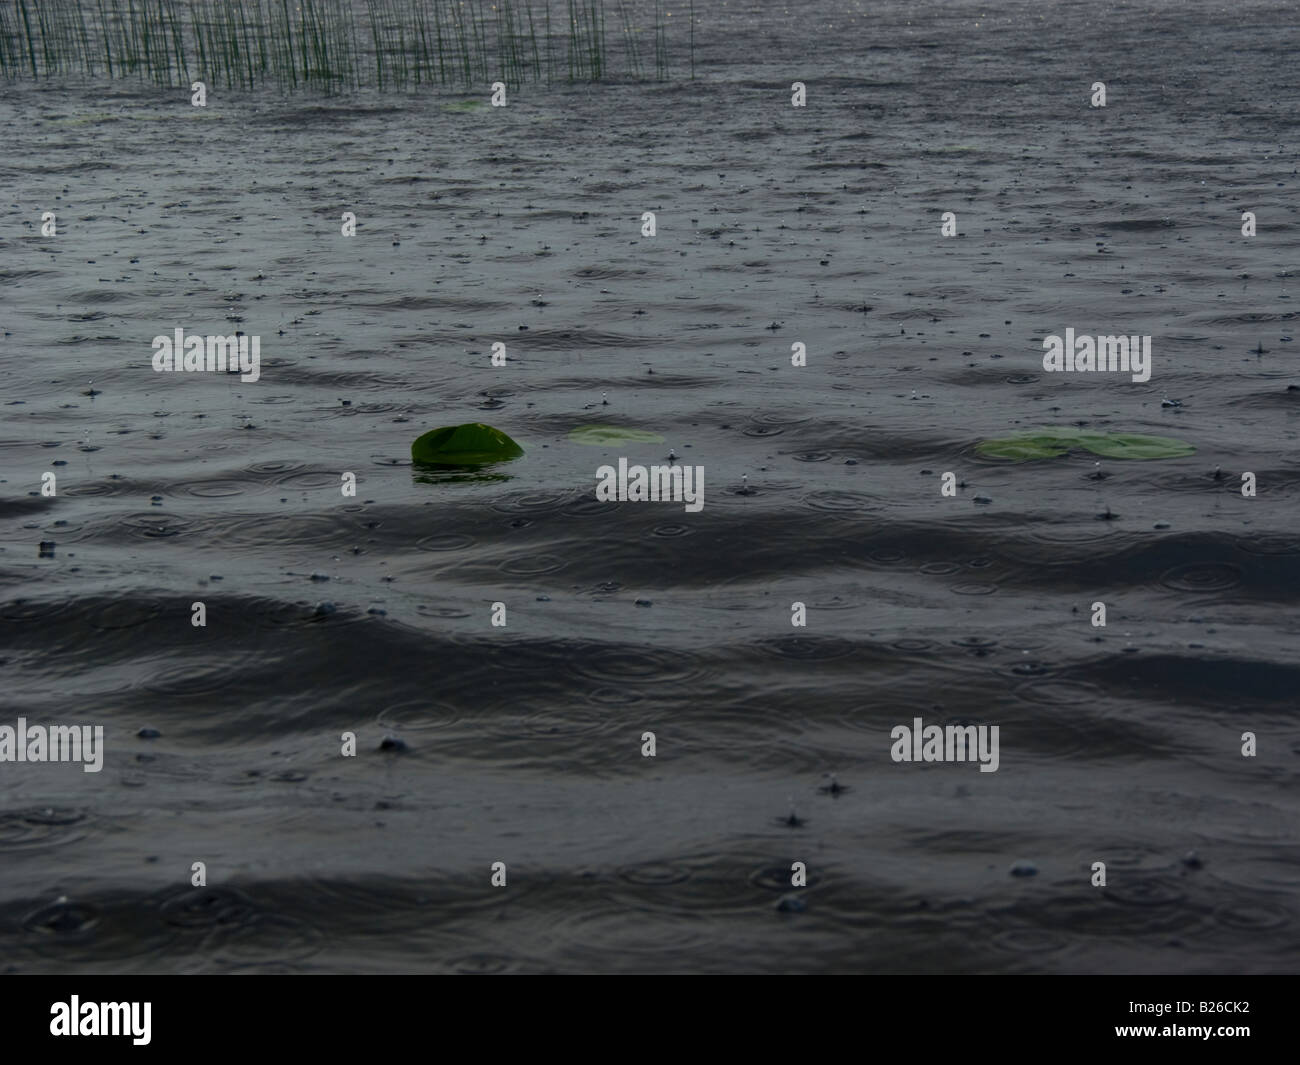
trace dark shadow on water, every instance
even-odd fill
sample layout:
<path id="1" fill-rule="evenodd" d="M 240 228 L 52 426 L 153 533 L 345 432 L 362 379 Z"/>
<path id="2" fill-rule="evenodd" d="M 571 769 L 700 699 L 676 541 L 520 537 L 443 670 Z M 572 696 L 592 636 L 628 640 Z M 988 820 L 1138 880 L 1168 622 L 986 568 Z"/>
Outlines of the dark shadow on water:
<path id="1" fill-rule="evenodd" d="M 412 477 L 415 482 L 426 484 L 477 483 L 502 482 L 512 479 L 510 475 L 495 471 L 504 463 L 497 463 L 477 465 L 438 465 L 417 463 L 412 465 Z"/>

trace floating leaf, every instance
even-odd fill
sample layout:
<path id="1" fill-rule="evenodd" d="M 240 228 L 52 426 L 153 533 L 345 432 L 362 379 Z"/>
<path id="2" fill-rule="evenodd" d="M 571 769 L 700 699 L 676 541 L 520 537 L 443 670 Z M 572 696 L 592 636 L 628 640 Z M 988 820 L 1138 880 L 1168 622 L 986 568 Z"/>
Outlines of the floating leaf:
<path id="1" fill-rule="evenodd" d="M 1056 457 L 1066 453 L 1071 445 L 1060 441 L 1057 437 L 1046 435 L 1032 436 L 1027 434 L 1017 437 L 983 441 L 976 446 L 976 453 L 984 457 L 1007 459 L 1017 461 Z"/>
<path id="2" fill-rule="evenodd" d="M 220 112 L 207 112 L 200 108 L 194 108 L 190 111 L 174 111 L 155 114 L 132 113 L 126 114 L 96 113 L 66 118 L 48 120 L 48 125 L 56 127 L 71 127 L 122 120 L 146 122 L 163 122 L 175 120 L 206 119 L 219 117 Z"/>
<path id="3" fill-rule="evenodd" d="M 658 434 L 646 431 L 609 426 L 590 425 L 576 428 L 569 434 L 568 439 L 576 443 L 594 446 L 606 446 L 627 443 L 664 443 L 664 438 Z"/>
<path id="4" fill-rule="evenodd" d="M 47 120 L 48 125 L 56 127 L 62 127 L 79 126 L 94 123 L 99 123 L 118 120 L 121 116 L 110 113 L 94 113 L 73 117 Z"/>
<path id="5" fill-rule="evenodd" d="M 1035 429 L 1000 439 L 982 441 L 975 449 L 980 456 L 1018 461 L 1057 457 L 1074 448 L 1080 448 L 1105 458 L 1135 460 L 1149 460 L 1189 456 L 1195 453 L 1194 446 L 1173 438 L 1123 433 L 1088 432 L 1071 427 Z"/>
<path id="6" fill-rule="evenodd" d="M 422 435 L 413 442 L 411 449 L 413 463 L 417 465 L 452 466 L 474 466 L 510 460 L 523 455 L 523 449 L 504 432 L 481 423 L 470 423 L 436 429 Z"/>
<path id="7" fill-rule="evenodd" d="M 1108 458 L 1143 460 L 1183 457 L 1196 453 L 1192 445 L 1174 438 L 1117 433 L 1103 435 L 1082 445 L 1095 454 Z"/>

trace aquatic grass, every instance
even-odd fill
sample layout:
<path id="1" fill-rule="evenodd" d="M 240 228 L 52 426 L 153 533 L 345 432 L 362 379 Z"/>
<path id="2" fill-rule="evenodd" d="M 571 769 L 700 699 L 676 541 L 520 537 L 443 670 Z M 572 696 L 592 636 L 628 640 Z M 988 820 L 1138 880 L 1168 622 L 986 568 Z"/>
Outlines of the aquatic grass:
<path id="1" fill-rule="evenodd" d="M 32 74 L 36 77 L 37 69 L 34 41 L 31 29 L 30 17 L 25 0 L 19 0 L 19 6 L 21 11 L 24 27 L 26 33 L 27 49 L 30 60 Z"/>
<path id="2" fill-rule="evenodd" d="M 441 9 L 440 5 L 434 5 L 435 43 L 438 61 L 439 77 L 440 83 L 446 84 L 447 80 L 446 67 L 446 59 L 447 53 L 444 39 Z"/>
<path id="3" fill-rule="evenodd" d="M 554 63 L 554 39 L 551 28 L 551 21 L 550 0 L 546 0 L 546 11 L 545 34 L 547 53 L 547 82 L 548 86 L 553 83 Z"/>
<path id="4" fill-rule="evenodd" d="M 499 30 L 499 35 L 504 34 L 504 55 L 509 76 L 507 80 L 511 85 L 520 86 L 526 82 L 525 73 L 527 66 L 527 54 L 521 18 L 512 0 L 500 0 L 498 10 L 502 19 Z"/>
<path id="5" fill-rule="evenodd" d="M 530 83 L 594 82 L 621 75 L 637 81 L 648 77 L 647 42 L 654 48 L 656 79 L 669 77 L 672 21 L 663 0 L 567 0 L 558 19 L 552 19 L 552 0 L 0 0 L 0 78 L 129 77 L 164 87 L 189 86 L 195 79 L 225 89 L 335 92 L 373 87 L 383 91 L 408 91 L 434 85 L 484 90 L 496 79 L 516 88 Z M 608 53 L 608 5 L 615 5 L 615 33 L 622 43 L 620 64 Z M 692 76 L 694 72 L 694 4 L 688 26 Z"/>
<path id="6" fill-rule="evenodd" d="M 252 64 L 253 58 L 253 51 L 249 39 L 247 19 L 245 11 L 244 0 L 236 0 L 239 17 L 239 28 L 241 32 L 243 58 L 248 75 L 248 84 L 251 90 L 255 81 L 254 69 Z M 303 10 L 309 4 L 309 0 L 302 0 Z M 231 21 L 232 37 L 234 33 L 233 15 Z"/>
<path id="7" fill-rule="evenodd" d="M 604 46 L 605 34 L 603 5 L 594 0 L 589 0 L 587 17 L 589 29 L 589 45 L 591 65 L 590 80 L 599 81 L 603 74 L 605 53 Z"/>
<path id="8" fill-rule="evenodd" d="M 57 55 L 51 50 L 50 38 L 54 35 L 50 23 L 54 17 L 53 13 L 47 8 L 38 3 L 33 7 L 42 41 L 42 58 L 45 65 L 58 71 Z"/>
<path id="9" fill-rule="evenodd" d="M 197 51 L 198 66 L 196 76 L 201 75 L 208 67 L 208 62 L 202 35 L 199 29 L 198 13 L 196 9 L 191 9 L 191 25 Z M 109 69 L 111 76 L 111 59 Z"/>
<path id="10" fill-rule="evenodd" d="M 159 8 L 164 14 L 167 23 L 172 45 L 172 51 L 176 61 L 176 69 L 181 78 L 182 85 L 190 84 L 189 67 L 185 50 L 182 28 L 182 23 L 177 19 L 175 10 L 170 5 L 166 6 L 159 0 Z M 82 25 L 83 38 L 86 33 L 83 16 Z"/>
<path id="11" fill-rule="evenodd" d="M 660 0 L 655 0 L 655 42 L 656 80 L 661 81 L 667 80 L 668 58 L 666 31 Z"/>
<path id="12" fill-rule="evenodd" d="M 539 53 L 537 45 L 535 27 L 532 8 L 532 4 L 527 4 L 526 9 L 528 17 L 529 34 L 529 38 L 533 60 L 534 79 L 540 76 L 541 66 Z"/>
<path id="13" fill-rule="evenodd" d="M 35 13 L 42 44 L 42 58 L 45 65 L 57 71 L 60 66 L 57 53 L 52 46 L 52 40 L 54 36 L 54 29 L 55 13 L 42 4 L 36 3 L 33 8 Z"/>
<path id="14" fill-rule="evenodd" d="M 10 23 L 10 12 L 7 6 L 0 4 L 0 76 L 7 78 L 11 77 L 10 71 L 14 69 L 14 48 L 17 42 L 17 33 Z"/>
<path id="15" fill-rule="evenodd" d="M 593 20 L 598 23 L 598 28 L 596 40 L 596 52 L 597 56 L 596 75 L 592 80 L 599 80 L 605 75 L 606 35 L 604 4 L 591 0 L 591 4 Z"/>
<path id="16" fill-rule="evenodd" d="M 618 7 L 621 24 L 628 69 L 634 77 L 640 77 L 642 69 L 638 45 L 633 30 L 632 18 L 628 10 L 625 0 L 619 0 Z"/>
<path id="17" fill-rule="evenodd" d="M 375 60 L 377 87 L 381 92 L 384 88 L 384 62 L 383 45 L 379 25 L 379 16 L 374 3 L 367 5 L 370 19 L 370 23 L 375 49 Z"/>
<path id="18" fill-rule="evenodd" d="M 427 14 L 424 5 L 412 2 L 409 6 L 410 16 L 413 22 L 412 33 L 415 55 L 413 66 L 415 84 L 419 86 L 424 80 L 432 80 L 427 33 Z"/>
<path id="19" fill-rule="evenodd" d="M 463 78 L 466 83 L 471 82 L 472 78 L 470 66 L 470 51 L 463 10 L 460 5 L 452 4 L 451 10 L 454 21 L 455 35 L 453 41 L 457 49 Z"/>

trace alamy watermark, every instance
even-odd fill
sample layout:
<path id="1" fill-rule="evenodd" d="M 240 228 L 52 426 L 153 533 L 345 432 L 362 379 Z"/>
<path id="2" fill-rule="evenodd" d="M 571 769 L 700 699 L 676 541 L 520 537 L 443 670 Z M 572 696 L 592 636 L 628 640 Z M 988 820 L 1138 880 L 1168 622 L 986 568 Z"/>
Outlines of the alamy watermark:
<path id="1" fill-rule="evenodd" d="M 647 467 L 640 465 L 629 466 L 627 457 L 619 457 L 617 469 L 609 464 L 597 468 L 596 499 L 601 502 L 620 501 L 683 501 L 685 512 L 699 512 L 704 507 L 704 472 L 702 466 L 658 465 Z"/>
<path id="2" fill-rule="evenodd" d="M 260 336 L 234 335 L 185 335 L 183 328 L 177 327 L 173 336 L 159 335 L 152 339 L 153 350 L 152 365 L 156 372 L 186 371 L 227 372 L 241 372 L 241 382 L 254 383 L 260 378 Z"/>
<path id="3" fill-rule="evenodd" d="M 50 1035 L 58 1036 L 131 1036 L 134 1045 L 148 1045 L 151 1040 L 151 1002 L 81 1002 L 78 996 L 72 995 L 69 1002 L 56 1002 L 51 1005 Z"/>
<path id="4" fill-rule="evenodd" d="M 84 762 L 83 768 L 86 773 L 100 772 L 103 764 L 103 726 L 28 726 L 26 717 L 18 717 L 16 726 L 0 725 L 0 762 Z"/>
<path id="5" fill-rule="evenodd" d="M 891 730 L 890 737 L 895 741 L 891 748 L 891 758 L 896 762 L 949 762 L 980 761 L 980 772 L 996 772 L 999 766 L 999 726 L 973 725 L 923 726 L 922 718 L 914 718 L 912 726 L 898 725 Z"/>
<path id="6" fill-rule="evenodd" d="M 1064 340 L 1054 334 L 1044 338 L 1043 369 L 1048 372 L 1131 372 L 1133 382 L 1147 382 L 1151 375 L 1151 337 L 1103 335 L 1095 336 L 1076 336 L 1073 328 L 1066 328 Z"/>

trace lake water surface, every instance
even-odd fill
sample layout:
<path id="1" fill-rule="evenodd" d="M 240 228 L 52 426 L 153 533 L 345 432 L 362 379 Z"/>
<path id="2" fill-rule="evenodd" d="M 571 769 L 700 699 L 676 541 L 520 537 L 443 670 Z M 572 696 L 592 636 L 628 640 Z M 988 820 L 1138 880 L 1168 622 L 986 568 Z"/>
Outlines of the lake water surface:
<path id="1" fill-rule="evenodd" d="M 1299 445 L 1296 9 L 1291 4 L 697 3 L 696 79 L 523 88 L 502 109 L 444 90 L 328 97 L 211 91 L 207 107 L 130 80 L 0 85 L 0 403 L 0 720 L 104 726 L 105 766 L 0 764 L 0 969 L 11 972 L 462 971 L 1293 972 L 1300 968 Z M 1130 463 L 1084 454 L 1019 464 L 978 457 L 978 441 L 1045 424 L 1176 437 L 1197 448 L 1191 457 Z M 485 421 L 526 448 L 496 479 L 417 476 L 410 441 L 435 426 Z M 261 336 L 261 379 L 152 371 L 150 339 L 175 330 Z M 669 449 L 705 471 L 705 506 L 595 501 L 598 465 L 659 462 Z M 1065 331 L 1151 335 L 1153 375 L 1043 373 L 1043 337 Z M 890 731 L 915 720 L 999 726 L 1001 765 L 894 763 Z M 578 445 L 567 434 L 593 422 L 659 433 L 664 444 Z M 40 236 L 41 212 L 57 213 L 58 236 Z M 959 237 L 940 236 L 942 212 L 955 212 Z"/>

